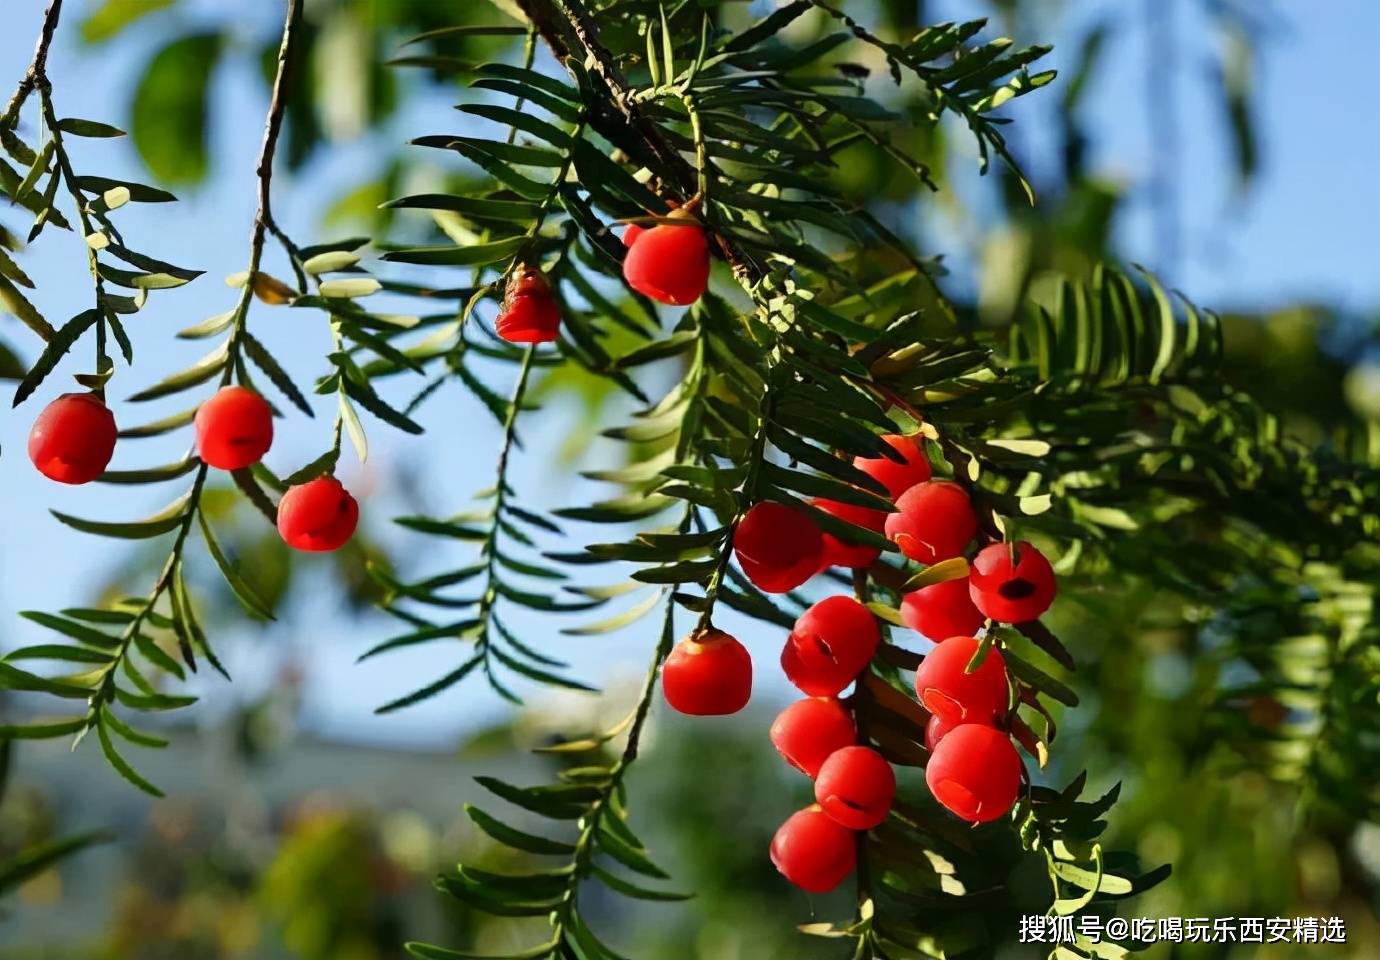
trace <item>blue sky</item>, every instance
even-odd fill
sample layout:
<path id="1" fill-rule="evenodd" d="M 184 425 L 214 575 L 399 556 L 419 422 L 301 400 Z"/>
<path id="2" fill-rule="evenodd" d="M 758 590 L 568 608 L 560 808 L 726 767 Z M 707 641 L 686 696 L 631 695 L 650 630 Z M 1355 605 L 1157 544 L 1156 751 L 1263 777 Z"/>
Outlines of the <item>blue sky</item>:
<path id="1" fill-rule="evenodd" d="M 1314 299 L 1369 313 L 1380 303 L 1380 273 L 1373 264 L 1380 200 L 1372 166 L 1380 135 L 1368 98 L 1371 48 L 1380 35 L 1380 5 L 1354 0 L 1282 8 L 1260 57 L 1259 120 L 1263 166 L 1251 191 L 1238 196 L 1224 175 L 1226 147 L 1209 73 L 1216 41 L 1196 0 L 1178 0 L 1179 75 L 1162 80 L 1178 99 L 1183 257 L 1172 281 L 1197 301 L 1220 309 Z M 253 170 L 267 98 L 253 62 L 240 54 L 216 75 L 212 180 L 181 203 L 121 211 L 120 222 L 140 250 L 208 273 L 185 289 L 161 293 L 130 325 L 138 355 L 135 370 L 119 369 L 110 393 L 116 400 L 201 356 L 207 345 L 173 341 L 172 332 L 230 307 L 233 297 L 220 278 L 244 268 L 254 200 Z M 455 653 L 426 648 L 361 668 L 353 658 L 390 629 L 378 619 L 352 626 L 331 590 L 310 592 L 295 616 L 261 632 L 238 630 L 231 656 L 239 697 L 257 689 L 291 656 L 306 667 L 304 720 L 323 732 L 396 742 L 439 738 L 498 712 L 500 703 L 478 683 L 386 720 L 372 717 L 371 707 L 445 672 Z M 8 386 L 0 400 L 0 475 L 7 525 L 0 556 L 0 643 L 38 642 L 40 631 L 14 616 L 22 608 L 56 609 L 82 602 L 125 553 L 121 544 L 84 537 L 58 525 L 46 508 L 103 518 L 136 518 L 160 506 L 183 489 L 60 488 L 36 475 L 23 452 L 32 416 L 89 363 L 67 363 L 24 407 L 8 413 Z M 1051 38 L 1056 46 L 1051 65 L 1066 68 L 1084 25 L 1101 17 L 1130 19 L 1110 45 L 1086 108 L 1096 170 L 1139 193 L 1156 148 L 1147 131 L 1142 5 L 1110 0 L 1079 0 Z M 470 492 L 486 486 L 499 431 L 474 403 L 452 386 L 425 410 L 431 441 L 411 442 L 379 424 L 370 424 L 371 464 L 367 471 L 347 459 L 344 480 L 364 492 L 403 466 L 420 476 L 423 505 L 440 514 L 465 508 Z M 163 31 L 136 31 L 96 52 L 70 42 L 83 4 L 74 1 L 50 62 L 59 114 L 122 122 L 137 68 Z M 324 238 L 318 216 L 330 197 L 375 171 L 377 144 L 355 142 L 331 151 L 298 176 L 278 175 L 274 203 L 280 219 L 303 243 Z M 51 233 L 22 261 L 39 286 L 38 305 L 51 320 L 62 320 L 89 305 L 81 241 Z M 329 344 L 320 315 L 255 305 L 250 327 L 284 357 L 300 383 L 310 383 Z M 556 412 L 531 429 L 514 479 L 529 501 L 557 507 L 585 490 L 544 467 L 544 451 L 556 448 L 576 413 Z M 639 628 L 571 649 L 579 674 L 592 680 L 640 676 L 655 626 L 649 618 Z M 0 38 L 0 83 L 6 95 L 29 61 L 43 4 L 26 0 L 12 9 Z M 331 419 L 325 404 L 314 422 L 295 416 L 282 424 L 268 465 L 288 471 L 322 449 Z M 108 175 L 145 179 L 131 148 L 120 141 L 84 142 L 78 166 Z M 396 142 L 456 123 L 445 99 L 432 97 L 412 103 L 386 134 Z M 1147 207 L 1138 200 L 1120 225 L 1119 241 L 1126 256 L 1156 267 Z M 1012 114 L 1026 127 L 1033 171 L 1053 161 L 1039 132 L 1046 92 L 1019 102 Z M 116 454 L 116 467 L 168 462 L 183 451 L 185 435 L 164 443 L 126 444 Z M 749 637 L 767 697 L 786 695 L 773 663 L 780 639 L 759 630 Z M 404 505 L 387 489 L 365 500 L 366 522 L 382 533 Z M 932 3 L 936 16 L 970 16 L 974 3 Z M 11 343 L 33 346 L 18 324 L 6 318 L 0 325 Z M 392 537 L 410 560 L 428 543 Z M 151 419 L 155 411 L 120 406 L 120 417 Z M 428 570 L 442 569 L 450 553 L 423 557 Z M 207 692 L 213 707 L 230 693 L 214 682 Z M 259 39 L 277 28 L 266 15 L 255 34 Z"/>

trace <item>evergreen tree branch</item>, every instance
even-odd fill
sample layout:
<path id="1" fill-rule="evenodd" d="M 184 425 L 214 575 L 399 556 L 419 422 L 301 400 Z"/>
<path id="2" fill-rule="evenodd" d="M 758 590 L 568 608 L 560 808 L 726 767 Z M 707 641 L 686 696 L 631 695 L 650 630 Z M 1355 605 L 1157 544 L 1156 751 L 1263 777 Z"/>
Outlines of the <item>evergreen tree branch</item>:
<path id="1" fill-rule="evenodd" d="M 49 3 L 32 62 L 0 120 L 0 149 L 28 171 L 22 175 L 0 157 L 0 180 L 11 201 L 36 215 L 26 239 L 31 245 L 49 224 L 64 230 L 72 227 L 56 204 L 60 188 L 72 203 L 85 245 L 86 259 L 94 290 L 94 305 L 55 329 L 8 278 L 0 278 L 0 295 L 7 308 L 47 343 L 15 391 L 15 406 L 29 397 L 91 326 L 95 328 L 95 371 L 75 376 L 78 382 L 102 399 L 113 368 L 107 349 L 107 334 L 113 333 L 127 362 L 132 362 L 133 347 L 118 314 L 139 311 L 150 290 L 183 285 L 199 275 L 129 249 L 109 214 L 132 200 L 175 199 L 163 191 L 96 176 L 77 176 L 68 146 L 67 136 L 105 138 L 124 136 L 124 132 L 108 124 L 77 118 L 59 118 L 55 111 L 52 85 L 47 73 L 47 60 L 61 14 L 61 0 Z M 46 132 L 47 140 L 34 150 L 17 132 L 22 107 L 37 92 L 39 129 Z M 106 283 L 135 289 L 134 296 L 112 296 Z M 10 272 L 19 284 L 32 287 L 32 282 L 14 267 Z M 102 263 L 102 252 L 115 257 L 121 264 Z"/>
<path id="2" fill-rule="evenodd" d="M 149 664 L 180 679 L 185 677 L 181 667 L 144 628 L 166 629 L 175 635 L 185 666 L 195 671 L 198 650 L 224 674 L 197 621 L 183 577 L 187 541 L 194 524 L 199 521 L 209 549 L 236 595 L 262 618 L 272 615 L 224 557 L 200 508 L 210 468 L 189 454 L 184 464 L 196 463 L 193 481 L 187 493 L 158 515 L 135 524 L 106 524 L 59 516 L 65 523 L 100 534 L 145 538 L 176 531 L 172 545 L 152 588 L 142 599 L 123 602 L 110 611 L 73 611 L 71 616 L 26 614 L 37 622 L 79 641 L 64 658 L 98 665 L 87 673 L 51 681 L 5 665 L 4 684 L 16 689 L 41 691 L 87 700 L 83 718 L 47 728 L 28 726 L 29 736 L 75 733 L 78 742 L 93 729 L 111 766 L 134 786 L 156 796 L 162 793 L 127 762 L 115 745 L 116 738 L 144 746 L 163 746 L 165 741 L 132 729 L 114 712 L 117 704 L 136 711 L 176 709 L 191 704 L 196 698 L 161 694 L 136 665 L 133 656 L 137 651 Z M 256 172 L 258 204 L 250 236 L 249 270 L 229 319 L 230 333 L 219 349 L 197 366 L 137 395 L 136 399 L 182 390 L 220 374 L 220 385 L 228 385 L 237 373 L 246 378 L 239 352 L 247 338 L 247 313 L 255 291 L 267 233 L 273 225 L 270 202 L 273 158 L 286 106 L 286 68 L 301 17 L 301 0 L 288 0 L 279 63 Z M 58 173 L 68 179 L 75 189 L 76 178 L 64 161 Z M 45 111 L 56 136 L 57 126 L 44 90 Z M 101 624 L 119 624 L 118 635 L 110 635 L 97 627 Z M 141 436 L 164 431 L 161 424 L 133 432 Z M 77 203 L 84 227 L 86 212 Z M 236 482 L 253 483 L 245 476 Z"/>

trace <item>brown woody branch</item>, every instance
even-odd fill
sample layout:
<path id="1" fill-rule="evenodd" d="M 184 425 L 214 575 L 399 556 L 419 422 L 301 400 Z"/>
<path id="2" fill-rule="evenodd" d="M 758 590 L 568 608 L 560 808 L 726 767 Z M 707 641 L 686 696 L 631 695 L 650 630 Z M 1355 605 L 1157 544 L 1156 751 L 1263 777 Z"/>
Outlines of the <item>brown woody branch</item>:
<path id="1" fill-rule="evenodd" d="M 649 157 L 674 177 L 673 184 L 652 184 L 658 195 L 684 206 L 697 192 L 698 172 L 663 134 L 659 126 L 642 108 L 613 54 L 603 43 L 597 25 L 579 0 L 520 0 L 521 7 L 559 59 L 571 57 L 571 47 L 577 45 L 608 90 L 616 111 L 591 111 L 590 123 L 593 127 L 617 145 L 626 145 L 629 155 Z M 721 234 L 714 233 L 719 251 L 745 286 L 754 285 L 764 272 L 742 251 Z M 568 35 L 575 43 L 567 43 Z"/>
<path id="2" fill-rule="evenodd" d="M 14 126 L 20 110 L 30 94 L 37 88 L 49 86 L 46 74 L 46 64 L 49 51 L 60 17 L 62 0 L 50 0 L 44 15 L 44 19 L 32 62 L 26 72 L 0 119 L 0 126 Z"/>

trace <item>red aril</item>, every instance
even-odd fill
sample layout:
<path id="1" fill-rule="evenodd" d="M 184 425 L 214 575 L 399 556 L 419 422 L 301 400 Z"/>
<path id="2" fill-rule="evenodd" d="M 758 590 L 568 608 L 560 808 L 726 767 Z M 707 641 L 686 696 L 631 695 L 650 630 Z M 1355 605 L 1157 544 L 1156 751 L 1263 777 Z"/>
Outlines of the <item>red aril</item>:
<path id="1" fill-rule="evenodd" d="M 902 600 L 901 615 L 906 625 L 931 640 L 937 642 L 955 636 L 971 636 L 984 626 L 986 619 L 970 599 L 968 577 L 961 577 L 920 588 L 905 595 Z"/>
<path id="2" fill-rule="evenodd" d="M 827 598 L 811 606 L 798 619 L 783 649 L 781 663 L 788 679 L 803 692 L 811 696 L 834 696 L 845 688 L 867 667 L 880 641 L 880 633 L 874 616 L 866 607 L 851 597 L 840 595 Z"/>
<path id="3" fill-rule="evenodd" d="M 952 730 L 966 722 L 956 715 L 944 715 L 936 714 L 931 716 L 926 725 L 925 736 L 925 745 L 927 750 L 933 752 L 937 744 Z"/>
<path id="4" fill-rule="evenodd" d="M 917 694 L 921 703 L 931 714 L 960 719 L 966 722 L 990 723 L 1007 713 L 1009 690 L 1006 669 L 1000 652 L 994 648 L 987 651 L 980 666 L 971 674 L 965 670 L 980 646 L 976 638 L 959 636 L 944 640 L 925 656 L 915 674 Z"/>
<path id="5" fill-rule="evenodd" d="M 822 563 L 824 567 L 837 566 L 859 569 L 867 568 L 879 558 L 881 552 L 879 548 L 847 542 L 830 533 L 821 531 L 823 546 L 823 556 Z M 886 516 L 884 512 L 828 499 L 816 498 L 813 502 L 814 506 L 844 521 L 880 534 L 884 531 Z"/>
<path id="6" fill-rule="evenodd" d="M 926 781 L 936 800 L 953 814 L 970 823 L 990 822 L 1006 815 L 1014 805 L 1020 793 L 1023 766 L 1015 747 L 1005 733 L 991 726 L 979 724 L 962 724 L 949 731 L 935 747 L 926 766 Z"/>
<path id="7" fill-rule="evenodd" d="M 287 489 L 278 507 L 277 527 L 283 540 L 292 548 L 307 552 L 326 552 L 338 549 L 353 536 L 360 512 L 356 500 L 334 476 L 322 476 Z"/>
<path id="8" fill-rule="evenodd" d="M 495 323 L 496 333 L 504 340 L 515 343 L 541 343 L 554 341 L 558 336 L 561 318 L 560 310 L 549 284 L 540 270 L 532 268 L 523 268 L 516 271 L 508 281 L 502 306 Z"/>
<path id="9" fill-rule="evenodd" d="M 100 477 L 112 457 L 117 438 L 117 430 L 113 414 L 100 398 L 90 393 L 68 393 L 55 398 L 37 417 L 31 429 L 28 442 L 29 457 L 39 472 L 50 479 L 67 484 L 83 484 Z"/>
<path id="10" fill-rule="evenodd" d="M 856 732 L 850 712 L 834 697 L 811 697 L 794 702 L 783 710 L 772 724 L 769 735 L 772 744 L 787 762 L 811 778 L 815 777 L 824 761 L 836 751 L 855 742 Z"/>
<path id="11" fill-rule="evenodd" d="M 662 685 L 664 696 L 671 707 L 681 713 L 700 716 L 733 714 L 742 709 L 750 699 L 752 676 L 751 658 L 746 649 L 732 636 L 722 631 L 711 628 L 694 634 L 678 643 L 668 656 L 662 668 Z"/>
<path id="12" fill-rule="evenodd" d="M 260 394 L 243 386 L 231 385 L 222 388 L 199 407 L 194 419 L 199 457 L 209 466 L 228 471 L 244 469 L 258 463 L 271 446 L 274 434 L 272 408 Z"/>
<path id="13" fill-rule="evenodd" d="M 795 886 L 812 893 L 824 893 L 834 889 L 852 872 L 856 862 L 856 843 L 853 832 L 841 826 L 815 806 L 796 812 L 777 830 L 770 847 L 770 857 L 779 872 Z"/>
<path id="14" fill-rule="evenodd" d="M 928 458 L 914 437 L 891 434 L 881 438 L 905 459 L 902 464 L 885 457 L 871 458 L 856 457 L 852 464 L 879 482 L 887 489 L 892 499 L 896 500 L 912 487 L 930 480 L 932 472 Z"/>
<path id="15" fill-rule="evenodd" d="M 664 223 L 636 232 L 630 244 L 623 265 L 624 280 L 635 290 L 661 303 L 682 306 L 694 303 L 706 291 L 710 270 L 709 242 L 702 227 L 686 213 L 684 225 Z"/>
<path id="16" fill-rule="evenodd" d="M 774 502 L 763 501 L 750 508 L 735 529 L 733 543 L 734 551 L 743 572 L 754 585 L 767 593 L 784 593 L 801 585 L 819 570 L 823 547 L 820 531 L 811 518 L 804 513 Z"/>
<path id="17" fill-rule="evenodd" d="M 928 481 L 912 487 L 897 500 L 897 512 L 888 515 L 885 526 L 886 535 L 907 558 L 928 564 L 959 556 L 976 533 L 977 523 L 968 495 L 960 485 L 949 481 Z"/>
<path id="18" fill-rule="evenodd" d="M 885 819 L 890 809 L 896 788 L 895 774 L 890 764 L 876 751 L 867 746 L 847 746 L 835 752 L 823 763 L 815 782 L 816 801 L 825 813 L 841 825 L 853 830 L 867 830 L 877 826 Z"/>
<path id="19" fill-rule="evenodd" d="M 982 613 L 996 621 L 1011 623 L 1029 622 L 1040 617 L 1052 604 L 1057 588 L 1055 576 L 1051 566 L 1042 553 L 1027 542 L 1022 541 L 1014 545 L 1007 543 L 992 544 L 980 551 L 974 560 L 969 580 L 971 601 Z"/>

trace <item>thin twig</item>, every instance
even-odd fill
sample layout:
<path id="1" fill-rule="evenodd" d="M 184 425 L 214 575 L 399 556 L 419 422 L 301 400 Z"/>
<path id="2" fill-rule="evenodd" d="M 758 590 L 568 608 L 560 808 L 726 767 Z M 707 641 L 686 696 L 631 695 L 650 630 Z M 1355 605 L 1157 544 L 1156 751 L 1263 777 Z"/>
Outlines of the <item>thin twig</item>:
<path id="1" fill-rule="evenodd" d="M 271 183 L 273 162 L 287 104 L 287 94 L 293 44 L 302 13 L 302 0 L 288 0 L 286 17 L 277 60 L 277 69 L 266 122 L 263 142 L 256 170 L 258 181 L 258 208 L 251 237 L 250 284 L 261 262 L 266 232 L 270 232 L 291 250 L 293 245 L 273 219 L 271 203 Z"/>
<path id="2" fill-rule="evenodd" d="M 601 794 L 591 805 L 582 820 L 581 832 L 576 842 L 572 860 L 573 867 L 562 902 L 551 914 L 553 933 L 553 950 L 558 947 L 576 911 L 581 884 L 587 879 L 588 867 L 595 853 L 602 822 L 616 793 L 621 787 L 629 769 L 638 757 L 642 736 L 658 684 L 661 665 L 672 649 L 675 638 L 675 616 L 676 602 L 672 591 L 667 591 L 666 610 L 656 650 L 649 666 L 628 726 L 627 738 L 623 750 L 610 770 L 608 779 L 601 787 Z M 690 505 L 678 528 L 682 534 L 688 532 L 695 509 Z"/>
<path id="3" fill-rule="evenodd" d="M 36 45 L 33 59 L 0 119 L 0 126 L 14 127 L 18 114 L 30 94 L 37 88 L 47 89 L 49 85 L 46 73 L 47 58 L 60 17 L 62 0 L 50 0 L 44 15 L 43 25 Z"/>
<path id="4" fill-rule="evenodd" d="M 273 160 L 286 102 L 284 93 L 286 66 L 295 34 L 294 27 L 300 22 L 301 0 L 288 0 L 288 9 L 279 57 L 279 64 L 258 165 L 258 206 L 251 235 L 249 274 L 235 309 L 235 324 L 229 338 L 223 384 L 228 384 L 235 367 L 235 359 L 245 328 L 245 321 L 253 288 L 253 276 L 261 262 L 266 232 L 272 222 L 269 201 Z M 153 612 L 158 601 L 174 582 L 187 540 L 198 513 L 209 470 L 204 460 L 198 468 L 186 500 L 185 512 L 163 569 L 139 612 L 122 633 L 121 641 L 97 696 L 92 699 L 90 724 L 97 722 L 97 708 L 112 696 L 115 672 L 123 660 L 144 622 Z"/>
<path id="5" fill-rule="evenodd" d="M 496 683 L 490 652 L 492 646 L 490 632 L 494 609 L 498 599 L 498 569 L 499 541 L 503 528 L 504 512 L 510 490 L 508 470 L 512 452 L 517 442 L 517 421 L 524 404 L 536 348 L 534 343 L 525 350 L 513 390 L 503 428 L 503 439 L 495 470 L 496 479 L 492 520 L 485 545 L 485 587 L 476 616 L 484 626 L 480 637 L 484 673 L 500 692 L 502 687 Z"/>
<path id="6" fill-rule="evenodd" d="M 92 225 L 89 206 L 82 193 L 65 144 L 52 101 L 51 90 L 45 78 L 39 90 L 39 96 L 43 117 L 52 139 L 55 168 L 50 176 L 59 177 L 73 203 L 81 226 L 87 254 L 88 266 L 93 279 L 98 317 L 96 324 L 96 352 L 97 364 L 95 372 L 98 378 L 104 373 L 109 361 L 107 354 L 107 311 L 103 278 L 100 272 L 96 246 L 92 246 L 91 236 L 98 231 Z M 97 396 L 104 397 L 104 384 L 100 383 L 92 389 Z"/>

